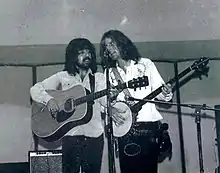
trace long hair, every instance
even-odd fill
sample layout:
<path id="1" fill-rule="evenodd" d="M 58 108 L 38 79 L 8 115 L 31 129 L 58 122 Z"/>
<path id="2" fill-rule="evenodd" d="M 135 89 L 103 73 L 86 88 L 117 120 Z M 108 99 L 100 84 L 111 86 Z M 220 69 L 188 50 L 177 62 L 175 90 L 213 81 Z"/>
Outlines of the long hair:
<path id="1" fill-rule="evenodd" d="M 65 57 L 65 64 L 64 71 L 66 71 L 70 74 L 74 75 L 75 77 L 76 73 L 80 73 L 79 72 L 76 66 L 77 62 L 77 60 L 79 53 L 80 50 L 87 49 L 90 51 L 91 55 L 91 61 L 90 68 L 93 74 L 94 73 L 97 71 L 96 58 L 96 53 L 94 45 L 87 39 L 83 38 L 77 38 L 70 41 L 66 48 Z"/>
<path id="2" fill-rule="evenodd" d="M 106 47 L 104 42 L 105 40 L 105 38 L 111 38 L 116 44 L 119 49 L 121 58 L 126 61 L 130 60 L 134 60 L 137 63 L 140 59 L 141 56 L 137 48 L 129 38 L 124 34 L 120 31 L 116 30 L 110 30 L 106 32 L 105 32 L 102 37 L 101 39 L 100 46 L 100 56 L 102 60 L 102 63 L 101 63 L 104 68 L 106 68 L 107 65 L 109 65 L 109 67 L 116 67 L 116 61 L 112 60 L 111 59 L 108 55 L 105 55 Z"/>

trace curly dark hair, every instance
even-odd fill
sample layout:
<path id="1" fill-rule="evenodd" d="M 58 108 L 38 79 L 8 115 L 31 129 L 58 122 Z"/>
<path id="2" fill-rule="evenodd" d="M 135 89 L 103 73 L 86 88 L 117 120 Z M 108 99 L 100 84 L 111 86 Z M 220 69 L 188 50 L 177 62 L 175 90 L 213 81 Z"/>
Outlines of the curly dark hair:
<path id="1" fill-rule="evenodd" d="M 83 38 L 77 38 L 70 41 L 66 48 L 65 57 L 65 64 L 64 71 L 67 71 L 69 74 L 76 75 L 76 73 L 80 73 L 79 72 L 76 66 L 77 58 L 79 54 L 79 51 L 84 49 L 88 49 L 90 51 L 91 55 L 91 61 L 90 68 L 93 74 L 94 73 L 97 71 L 96 57 L 96 53 L 94 45 L 87 39 Z"/>
<path id="2" fill-rule="evenodd" d="M 100 46 L 100 56 L 102 60 L 102 64 L 103 68 L 106 68 L 107 62 L 108 62 L 109 67 L 115 67 L 116 65 L 116 61 L 113 60 L 109 57 L 104 56 L 104 52 L 106 51 L 106 47 L 104 42 L 105 40 L 105 38 L 111 38 L 116 44 L 119 49 L 120 53 L 122 59 L 127 60 L 133 60 L 137 63 L 140 59 L 141 56 L 137 48 L 127 36 L 120 31 L 116 30 L 110 30 L 106 32 L 103 35 L 101 39 Z"/>

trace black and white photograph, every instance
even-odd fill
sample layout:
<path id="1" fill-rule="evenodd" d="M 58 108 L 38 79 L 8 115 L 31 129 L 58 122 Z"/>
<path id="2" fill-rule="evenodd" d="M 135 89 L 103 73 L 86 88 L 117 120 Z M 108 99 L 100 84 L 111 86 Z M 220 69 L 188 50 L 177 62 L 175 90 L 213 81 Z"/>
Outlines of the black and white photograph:
<path id="1" fill-rule="evenodd" d="M 216 0 L 16 0 L 1 0 L 0 5 L 0 114 L 0 173 L 7 173 L 220 173 L 220 77 L 219 73 L 220 63 L 220 1 Z"/>

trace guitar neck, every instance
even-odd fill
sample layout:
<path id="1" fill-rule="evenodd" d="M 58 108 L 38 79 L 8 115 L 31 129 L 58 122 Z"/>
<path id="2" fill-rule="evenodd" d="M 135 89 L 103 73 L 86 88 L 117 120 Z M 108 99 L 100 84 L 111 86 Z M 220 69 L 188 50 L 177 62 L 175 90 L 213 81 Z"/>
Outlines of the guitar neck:
<path id="1" fill-rule="evenodd" d="M 106 89 L 93 93 L 91 93 L 85 96 L 79 98 L 75 100 L 74 101 L 74 105 L 77 106 L 84 103 L 93 101 L 104 96 L 108 94 L 108 90 Z M 121 88 L 123 89 L 127 87 L 126 83 L 121 83 L 123 84 L 120 84 L 114 87 L 117 88 Z"/>
<path id="2" fill-rule="evenodd" d="M 74 101 L 74 105 L 77 106 L 84 103 L 93 101 L 106 95 L 107 95 L 107 89 L 106 89 L 93 93 L 87 95 L 79 98 Z"/>
<path id="3" fill-rule="evenodd" d="M 146 105 L 147 101 L 145 100 L 150 100 L 154 98 L 162 92 L 162 86 L 161 86 L 155 90 L 147 96 L 143 98 L 143 100 L 136 103 L 132 106 L 131 107 L 131 111 L 133 112 L 137 112 L 137 110 L 140 110 L 145 103 Z M 183 71 L 179 74 L 178 73 L 177 79 L 175 78 L 177 77 L 175 77 L 171 79 L 167 82 L 165 83 L 168 84 L 168 83 L 172 85 L 176 80 L 182 78 L 183 77 L 191 71 L 193 70 L 191 69 L 193 68 L 189 67 Z"/>

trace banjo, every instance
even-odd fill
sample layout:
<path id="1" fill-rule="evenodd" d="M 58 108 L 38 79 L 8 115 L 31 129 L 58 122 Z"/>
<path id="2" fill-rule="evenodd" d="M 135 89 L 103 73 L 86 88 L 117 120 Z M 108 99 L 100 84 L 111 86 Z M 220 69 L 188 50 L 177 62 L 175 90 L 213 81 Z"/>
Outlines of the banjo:
<path id="1" fill-rule="evenodd" d="M 139 111 L 140 111 L 143 105 L 147 103 L 146 99 L 147 100 L 149 100 L 153 99 L 162 92 L 162 86 L 161 86 L 155 90 L 145 97 L 144 96 L 143 100 L 136 103 L 132 105 L 127 104 L 129 103 L 118 101 L 120 102 L 116 102 L 113 106 L 114 108 L 124 110 L 122 114 L 121 112 L 120 115 L 125 119 L 123 124 L 117 125 L 115 124 L 117 123 L 113 123 L 113 133 L 115 137 L 121 137 L 128 133 L 128 132 L 132 126 L 133 122 L 134 123 Z M 207 58 L 200 58 L 200 59 L 196 61 L 189 67 L 184 70 L 180 73 L 179 73 L 177 78 L 179 79 L 183 77 L 189 73 L 190 72 L 194 70 L 200 71 L 201 69 L 205 68 L 209 61 L 209 59 Z M 174 84 L 176 80 L 176 77 L 175 77 L 171 79 L 165 84 Z"/>

